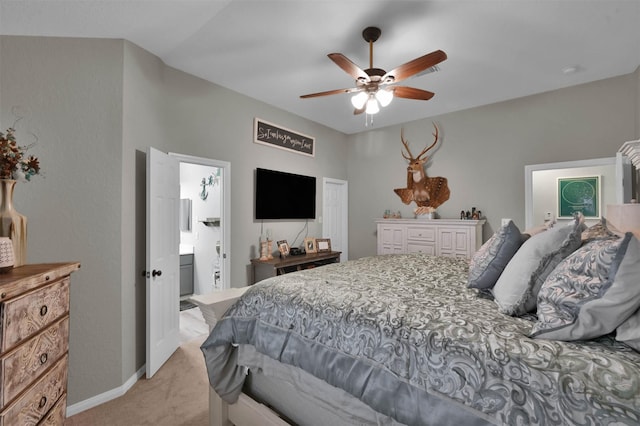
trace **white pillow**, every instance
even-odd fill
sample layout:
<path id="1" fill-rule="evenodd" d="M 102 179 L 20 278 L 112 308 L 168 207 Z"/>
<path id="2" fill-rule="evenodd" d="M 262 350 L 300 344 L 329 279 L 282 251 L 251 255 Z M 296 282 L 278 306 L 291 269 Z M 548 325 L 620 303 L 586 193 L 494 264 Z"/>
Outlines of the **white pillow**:
<path id="1" fill-rule="evenodd" d="M 616 340 L 623 342 L 630 346 L 637 351 L 640 352 L 640 308 L 634 314 L 617 327 L 616 332 Z"/>

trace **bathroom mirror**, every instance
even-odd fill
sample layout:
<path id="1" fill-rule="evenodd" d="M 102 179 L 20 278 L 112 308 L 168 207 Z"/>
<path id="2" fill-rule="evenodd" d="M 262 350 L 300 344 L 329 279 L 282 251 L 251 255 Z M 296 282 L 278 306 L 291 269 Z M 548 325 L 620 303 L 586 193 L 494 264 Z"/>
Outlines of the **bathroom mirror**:
<path id="1" fill-rule="evenodd" d="M 187 198 L 183 199 L 180 199 L 180 208 L 179 215 L 180 231 L 185 232 L 190 232 L 192 228 L 191 223 L 192 222 L 191 217 L 191 210 L 192 200 Z"/>

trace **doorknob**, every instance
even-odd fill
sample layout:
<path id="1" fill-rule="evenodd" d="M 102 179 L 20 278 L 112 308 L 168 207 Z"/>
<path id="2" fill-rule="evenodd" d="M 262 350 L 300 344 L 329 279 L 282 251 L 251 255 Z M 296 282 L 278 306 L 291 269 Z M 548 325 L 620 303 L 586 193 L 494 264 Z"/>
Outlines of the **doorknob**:
<path id="1" fill-rule="evenodd" d="M 155 270 L 155 268 L 152 272 L 152 277 L 160 276 L 162 275 L 162 271 L 158 270 Z"/>

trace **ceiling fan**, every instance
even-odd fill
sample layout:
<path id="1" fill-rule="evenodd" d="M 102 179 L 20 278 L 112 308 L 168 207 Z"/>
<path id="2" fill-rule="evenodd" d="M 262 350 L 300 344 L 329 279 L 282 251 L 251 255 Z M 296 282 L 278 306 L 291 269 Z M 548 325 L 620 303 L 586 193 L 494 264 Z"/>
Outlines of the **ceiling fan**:
<path id="1" fill-rule="evenodd" d="M 381 31 L 378 27 L 368 27 L 363 30 L 362 36 L 369 44 L 369 68 L 363 70 L 345 56 L 339 53 L 331 53 L 327 56 L 342 69 L 354 78 L 356 87 L 343 89 L 338 89 L 299 96 L 303 99 L 345 93 L 358 93 L 350 99 L 355 109 L 353 114 L 359 114 L 365 112 L 370 115 L 379 112 L 379 106 L 387 106 L 394 97 L 419 100 L 428 100 L 435 96 L 433 92 L 405 86 L 396 86 L 395 84 L 435 66 L 447 58 L 446 53 L 441 50 L 437 50 L 406 63 L 388 72 L 382 69 L 373 67 L 373 43 L 380 37 Z"/>

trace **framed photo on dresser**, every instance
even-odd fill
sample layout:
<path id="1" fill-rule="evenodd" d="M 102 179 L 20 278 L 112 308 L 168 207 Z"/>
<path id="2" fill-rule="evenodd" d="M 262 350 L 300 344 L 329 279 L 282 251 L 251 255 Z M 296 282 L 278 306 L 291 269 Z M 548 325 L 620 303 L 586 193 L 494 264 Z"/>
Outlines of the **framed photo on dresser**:
<path id="1" fill-rule="evenodd" d="M 287 241 L 285 240 L 279 240 L 281 241 L 277 241 L 277 246 L 280 253 L 280 257 L 283 258 L 289 255 L 290 253 L 290 247 Z"/>
<path id="2" fill-rule="evenodd" d="M 304 240 L 305 253 L 317 253 L 316 241 L 315 238 L 311 237 L 306 237 Z"/>
<path id="3" fill-rule="evenodd" d="M 323 252 L 330 252 L 331 250 L 331 243 L 330 239 L 315 239 L 316 247 L 318 253 Z"/>

